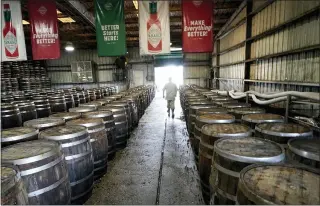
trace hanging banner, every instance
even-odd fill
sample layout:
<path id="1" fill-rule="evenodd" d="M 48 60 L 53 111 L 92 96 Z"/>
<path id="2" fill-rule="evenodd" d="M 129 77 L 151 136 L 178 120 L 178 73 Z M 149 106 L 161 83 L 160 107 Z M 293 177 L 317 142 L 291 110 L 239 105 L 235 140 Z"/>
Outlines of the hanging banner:
<path id="1" fill-rule="evenodd" d="M 126 34 L 125 30 L 124 9 L 124 1 L 114 0 L 95 0 L 95 8 L 96 30 L 98 53 L 99 56 L 118 56 L 126 54 Z"/>
<path id="2" fill-rule="evenodd" d="M 213 46 L 213 36 L 212 32 L 213 26 L 213 4 L 211 0 L 182 0 L 183 24 L 183 52 L 212 52 Z"/>
<path id="3" fill-rule="evenodd" d="M 21 6 L 20 1 L 1 1 L 1 14 L 2 18 L 1 25 L 1 53 L 2 53 L 1 57 L 1 61 L 20 61 L 27 60 L 26 52 L 25 39 L 23 29 L 22 21 Z"/>
<path id="4" fill-rule="evenodd" d="M 139 37 L 140 51 L 140 55 L 148 55 L 165 54 L 170 53 L 170 34 L 169 11 L 169 1 L 139 1 Z"/>
<path id="5" fill-rule="evenodd" d="M 58 31 L 57 18 L 57 14 L 55 2 L 54 0 L 28 0 L 28 6 L 30 22 L 31 32 L 31 38 L 32 48 L 33 60 L 56 59 L 60 58 L 60 44 Z"/>

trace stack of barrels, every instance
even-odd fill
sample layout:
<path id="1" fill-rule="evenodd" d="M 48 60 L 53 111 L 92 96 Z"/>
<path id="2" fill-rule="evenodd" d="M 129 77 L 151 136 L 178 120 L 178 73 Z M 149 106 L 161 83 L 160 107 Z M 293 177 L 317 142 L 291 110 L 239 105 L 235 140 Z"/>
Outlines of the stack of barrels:
<path id="1" fill-rule="evenodd" d="M 206 204 L 230 205 L 239 204 L 320 204 L 320 140 L 313 137 L 312 129 L 298 124 L 285 122 L 284 117 L 277 114 L 266 113 L 266 109 L 235 100 L 228 96 L 223 96 L 204 88 L 194 85 L 182 85 L 180 89 L 180 101 L 185 119 L 186 125 L 199 174 L 203 198 Z"/>
<path id="2" fill-rule="evenodd" d="M 86 202 L 91 195 L 94 183 L 108 172 L 108 162 L 114 159 L 118 151 L 126 147 L 130 133 L 138 124 L 140 118 L 153 99 L 155 94 L 153 86 L 142 86 L 136 88 L 132 88 L 121 94 L 113 94 L 114 89 L 102 88 L 92 89 L 88 92 L 75 89 L 40 91 L 35 95 L 22 95 L 13 97 L 11 102 L 1 104 L 2 127 L 1 136 L 1 159 L 2 163 L 1 172 L 1 204 L 42 204 L 49 205 L 82 204 Z M 77 108 L 74 99 L 75 93 L 79 100 Z M 90 96 L 94 101 L 89 102 Z"/>

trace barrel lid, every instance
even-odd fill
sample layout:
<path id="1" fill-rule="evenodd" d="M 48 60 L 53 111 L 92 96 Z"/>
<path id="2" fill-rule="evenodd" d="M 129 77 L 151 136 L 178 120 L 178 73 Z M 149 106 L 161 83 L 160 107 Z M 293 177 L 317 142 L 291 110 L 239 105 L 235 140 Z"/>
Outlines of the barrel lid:
<path id="1" fill-rule="evenodd" d="M 223 138 L 216 141 L 214 145 L 214 151 L 221 156 L 225 157 L 225 158 L 237 161 L 248 163 L 277 163 L 283 161 L 285 157 L 284 149 L 276 143 L 271 141 L 259 138 L 253 137 L 246 137 L 242 138 Z"/>
<path id="2" fill-rule="evenodd" d="M 198 100 L 196 101 L 189 101 L 189 105 L 191 106 L 192 105 L 204 105 L 213 104 L 209 101 L 205 100 L 199 100 L 201 101 Z"/>
<path id="3" fill-rule="evenodd" d="M 212 124 L 215 123 L 233 123 L 235 121 L 235 117 L 234 116 L 230 114 L 226 114 L 222 113 L 223 114 L 207 114 L 201 115 L 196 117 L 196 120 L 200 122 Z"/>
<path id="4" fill-rule="evenodd" d="M 234 103 L 238 103 L 238 101 L 233 99 L 228 99 L 230 100 L 213 100 L 213 103 L 220 106 L 224 106 L 226 104 Z"/>
<path id="5" fill-rule="evenodd" d="M 224 101 L 233 100 L 233 99 L 229 97 L 225 97 L 219 96 L 217 97 L 213 97 L 212 100 L 215 101 Z"/>
<path id="6" fill-rule="evenodd" d="M 127 103 L 123 103 L 114 101 L 115 102 L 111 102 L 109 105 L 111 106 L 122 107 L 127 107 L 128 106 Z"/>
<path id="7" fill-rule="evenodd" d="M 18 172 L 14 169 L 12 167 L 6 166 L 1 166 L 1 186 L 4 186 L 4 183 L 11 182 L 11 181 L 17 179 L 15 178 L 19 178 L 19 176 L 17 176 Z"/>
<path id="8" fill-rule="evenodd" d="M 80 118 L 82 119 L 78 119 L 72 120 L 66 123 L 68 125 L 79 125 L 84 126 L 88 128 L 94 127 L 100 125 L 104 125 L 103 120 L 104 119 L 98 118 Z"/>
<path id="9" fill-rule="evenodd" d="M 271 135 L 283 137 L 311 137 L 312 135 L 312 131 L 308 128 L 304 126 L 298 124 L 290 123 L 260 123 L 262 124 L 258 124 L 255 126 L 255 130 L 261 133 Z"/>
<path id="10" fill-rule="evenodd" d="M 113 115 L 112 111 L 108 110 L 100 110 L 98 111 L 88 112 L 84 114 L 83 113 L 83 117 L 88 118 L 99 118 L 108 117 Z"/>
<path id="11" fill-rule="evenodd" d="M 1 142 L 8 142 L 15 141 L 28 138 L 37 135 L 39 132 L 39 130 L 35 128 L 29 127 L 15 127 L 13 128 L 5 129 L 1 131 Z"/>
<path id="12" fill-rule="evenodd" d="M 113 106 L 109 105 L 111 106 L 107 105 L 109 106 L 102 106 L 97 109 L 101 111 L 107 111 L 105 110 L 115 112 L 120 111 L 124 111 L 126 110 L 122 107 Z"/>
<path id="13" fill-rule="evenodd" d="M 237 108 L 250 107 L 251 105 L 252 104 L 244 103 L 227 103 L 222 105 L 224 106 L 222 107 L 226 107 L 228 109 Z"/>
<path id="14" fill-rule="evenodd" d="M 230 124 L 207 124 L 203 126 L 201 130 L 203 134 L 210 136 L 219 137 L 247 137 L 251 135 L 251 130 L 248 126 L 240 124 L 232 123 Z"/>
<path id="15" fill-rule="evenodd" d="M 261 113 L 265 113 L 265 110 L 261 108 L 253 107 L 246 107 L 242 108 L 235 108 L 231 110 L 232 113 L 245 115 L 246 114 L 252 114 Z"/>
<path id="16" fill-rule="evenodd" d="M 40 133 L 40 138 L 51 140 L 60 140 L 69 139 L 81 136 L 87 133 L 87 129 L 85 126 L 75 125 L 70 125 L 66 126 L 61 126 L 48 129 L 41 132 Z"/>
<path id="17" fill-rule="evenodd" d="M 80 104 L 79 103 L 79 107 L 84 107 L 82 106 L 91 107 L 96 107 L 101 106 L 101 103 L 93 101 L 91 102 Z"/>
<path id="18" fill-rule="evenodd" d="M 269 122 L 267 123 L 276 122 L 284 122 L 284 117 L 280 115 L 276 114 L 264 113 L 260 113 L 256 114 L 247 114 L 243 116 L 242 115 L 242 120 L 249 122 L 256 123 L 264 123 Z"/>
<path id="19" fill-rule="evenodd" d="M 50 117 L 44 117 L 46 118 L 41 118 L 29 120 L 25 122 L 24 121 L 24 126 L 27 127 L 31 127 L 39 129 L 46 127 L 56 126 L 63 125 L 65 122 L 65 120 L 61 118 Z"/>
<path id="20" fill-rule="evenodd" d="M 243 192 L 248 199 L 258 205 L 272 204 L 281 205 L 285 204 L 288 205 L 309 205 L 320 204 L 320 175 L 315 171 L 301 166 L 287 165 L 258 165 L 254 164 L 245 168 L 240 172 L 239 185 L 240 190 Z"/>
<path id="21" fill-rule="evenodd" d="M 77 112 L 81 113 L 95 111 L 96 109 L 96 107 L 84 106 L 78 106 L 80 107 L 70 108 L 69 107 L 69 112 Z"/>
<path id="22" fill-rule="evenodd" d="M 57 113 L 49 116 L 49 117 L 62 118 L 67 121 L 68 120 L 76 119 L 81 117 L 81 113 L 77 112 L 63 112 L 61 113 Z"/>
<path id="23" fill-rule="evenodd" d="M 107 100 L 103 100 L 99 99 L 99 100 L 92 101 L 95 103 L 98 103 L 100 107 L 101 106 L 102 106 L 110 102 Z"/>
<path id="24" fill-rule="evenodd" d="M 227 113 L 228 111 L 224 108 L 201 108 L 197 110 L 197 115 L 207 114 L 211 113 L 212 114 L 217 113 L 215 114 L 222 113 Z"/>
<path id="25" fill-rule="evenodd" d="M 47 158 L 60 152 L 61 147 L 58 142 L 43 140 L 36 140 L 32 141 L 29 141 L 16 144 L 3 148 L 1 152 L 1 159 L 3 163 L 8 163 L 18 165 L 25 164 L 38 161 Z"/>
<path id="26" fill-rule="evenodd" d="M 205 104 L 202 104 L 192 105 L 188 108 L 191 109 L 196 110 L 204 108 L 217 108 L 217 107 L 211 104 L 207 104 L 209 103 Z"/>
<path id="27" fill-rule="evenodd" d="M 320 160 L 320 140 L 318 139 L 291 139 L 290 141 L 289 139 L 288 145 L 289 149 L 294 153 L 305 158 L 314 160 L 319 162 Z"/>

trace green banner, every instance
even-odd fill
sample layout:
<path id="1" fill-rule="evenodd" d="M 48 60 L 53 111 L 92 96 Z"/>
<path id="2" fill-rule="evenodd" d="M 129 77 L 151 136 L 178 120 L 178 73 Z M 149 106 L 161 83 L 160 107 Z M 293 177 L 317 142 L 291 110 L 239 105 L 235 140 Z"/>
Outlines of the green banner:
<path id="1" fill-rule="evenodd" d="M 96 26 L 96 30 L 98 53 L 99 56 L 118 56 L 126 54 L 126 35 L 125 31 L 124 8 L 124 0 L 95 0 L 95 10 Z"/>

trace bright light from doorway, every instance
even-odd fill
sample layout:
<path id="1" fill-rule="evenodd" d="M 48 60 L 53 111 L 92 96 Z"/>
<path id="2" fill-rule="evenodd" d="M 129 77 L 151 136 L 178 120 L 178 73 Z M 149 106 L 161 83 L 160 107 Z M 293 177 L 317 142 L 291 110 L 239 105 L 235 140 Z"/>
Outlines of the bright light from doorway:
<path id="1" fill-rule="evenodd" d="M 172 82 L 176 84 L 177 86 L 178 87 L 183 84 L 183 66 L 168 65 L 170 66 L 160 67 L 155 67 L 155 84 L 157 85 L 158 91 L 162 91 L 162 90 L 164 86 L 168 81 L 170 77 L 172 78 Z"/>

